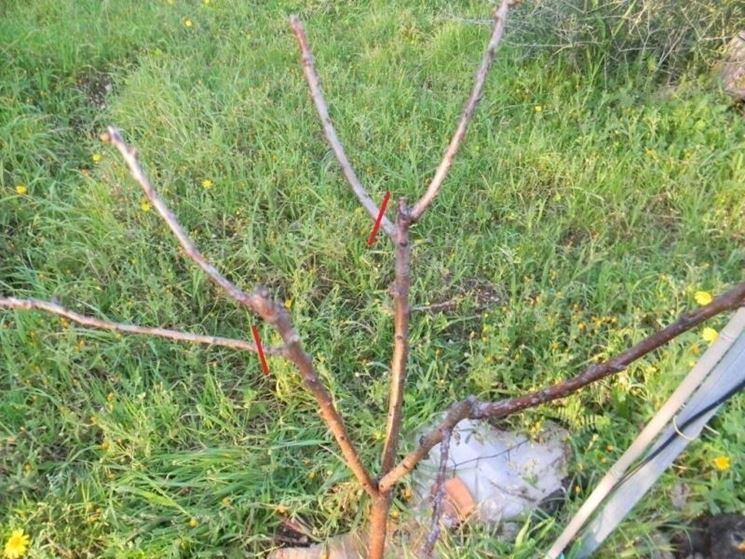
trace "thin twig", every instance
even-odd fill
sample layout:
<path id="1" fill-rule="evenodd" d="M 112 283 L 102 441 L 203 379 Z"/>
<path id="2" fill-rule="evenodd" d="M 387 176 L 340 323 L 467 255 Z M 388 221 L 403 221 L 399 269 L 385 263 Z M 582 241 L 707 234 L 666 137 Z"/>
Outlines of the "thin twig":
<path id="1" fill-rule="evenodd" d="M 295 16 L 290 16 L 290 25 L 299 45 L 304 73 L 309 87 L 310 93 L 321 121 L 326 138 L 334 153 L 344 175 L 361 204 L 374 221 L 378 217 L 379 209 L 362 184 L 355 172 L 335 131 L 321 87 L 319 78 L 315 68 L 312 52 L 301 21 Z M 395 225 L 384 215 L 381 222 L 381 227 L 388 236 L 393 238 L 395 234 Z"/>
<path id="2" fill-rule="evenodd" d="M 682 316 L 663 329 L 649 336 L 626 351 L 607 361 L 591 366 L 581 373 L 570 379 L 522 396 L 496 402 L 479 403 L 473 398 L 456 403 L 449 409 L 444 420 L 432 431 L 420 439 L 420 445 L 411 452 L 393 469 L 380 480 L 378 485 L 381 492 L 387 492 L 404 476 L 410 472 L 424 458 L 435 445 L 442 441 L 444 433 L 464 418 L 503 418 L 525 409 L 541 405 L 570 395 L 590 384 L 622 371 L 635 361 L 703 322 L 723 312 L 739 308 L 745 301 L 745 281 L 714 299 L 710 304 Z"/>
<path id="3" fill-rule="evenodd" d="M 12 297 L 8 298 L 0 298 L 0 307 L 24 310 L 40 310 L 60 316 L 82 325 L 104 330 L 132 334 L 160 337 L 174 340 L 214 346 L 220 346 L 238 350 L 257 352 L 256 345 L 243 340 L 215 336 L 195 334 L 177 330 L 142 326 L 103 320 L 77 313 L 53 302 L 35 299 L 19 299 Z M 287 351 L 283 348 L 270 348 L 264 347 L 265 353 L 272 355 L 284 355 Z"/>
<path id="4" fill-rule="evenodd" d="M 493 31 L 475 78 L 473 89 L 465 105 L 460 121 L 443 157 L 425 193 L 414 206 L 411 212 L 412 221 L 418 221 L 434 200 L 447 176 L 462 143 L 477 106 L 482 96 L 487 75 L 494 60 L 497 49 L 504 32 L 508 9 L 513 4 L 513 0 L 502 0 L 500 7 L 495 11 Z"/>
<path id="5" fill-rule="evenodd" d="M 198 250 L 172 212 L 163 201 L 149 181 L 138 161 L 136 150 L 125 143 L 117 129 L 109 126 L 108 133 L 101 136 L 103 141 L 112 143 L 119 151 L 127 164 L 134 179 L 139 183 L 152 205 L 165 221 L 178 240 L 186 255 L 200 267 L 212 281 L 225 290 L 231 298 L 260 316 L 277 330 L 286 345 L 286 357 L 295 364 L 301 374 L 306 388 L 313 396 L 318 404 L 320 413 L 336 440 L 348 466 L 368 494 L 374 497 L 378 495 L 377 486 L 362 462 L 356 449 L 350 440 L 343 420 L 315 370 L 311 357 L 304 350 L 287 312 L 282 305 L 272 300 L 268 291 L 263 288 L 257 288 L 249 294 L 244 292 L 220 273 Z"/>
<path id="6" fill-rule="evenodd" d="M 431 557 L 434 547 L 441 532 L 441 525 L 440 521 L 443 510 L 443 505 L 445 494 L 444 484 L 447 471 L 448 456 L 451 436 L 451 430 L 446 430 L 443 434 L 440 451 L 440 463 L 434 487 L 433 509 L 430 534 L 428 536 L 423 547 L 422 552 L 423 556 L 427 558 Z"/>
<path id="7" fill-rule="evenodd" d="M 389 404 L 386 433 L 382 459 L 381 476 L 387 474 L 394 465 L 400 434 L 402 409 L 407 371 L 410 308 L 409 307 L 409 294 L 411 279 L 411 246 L 409 240 L 409 230 L 410 224 L 409 211 L 403 197 L 399 201 L 396 240 L 395 274 L 394 291 L 394 348 L 391 363 L 391 374 Z"/>

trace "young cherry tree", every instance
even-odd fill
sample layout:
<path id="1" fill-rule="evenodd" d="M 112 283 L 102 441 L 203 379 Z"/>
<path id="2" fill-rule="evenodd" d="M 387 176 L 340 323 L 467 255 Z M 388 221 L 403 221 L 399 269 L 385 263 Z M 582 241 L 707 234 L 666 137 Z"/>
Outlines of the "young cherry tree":
<path id="1" fill-rule="evenodd" d="M 120 131 L 112 126 L 100 137 L 119 151 L 133 178 L 143 190 L 150 203 L 172 232 L 187 258 L 197 266 L 232 300 L 273 327 L 284 342 L 282 346 L 262 348 L 258 339 L 253 343 L 243 340 L 195 334 L 176 330 L 119 323 L 77 313 L 52 301 L 0 297 L 0 307 L 22 311 L 38 310 L 57 315 L 84 326 L 125 333 L 159 337 L 186 342 L 224 347 L 279 356 L 292 362 L 301 376 L 305 387 L 315 400 L 322 418 L 336 441 L 346 464 L 371 501 L 371 509 L 367 555 L 369 559 L 382 559 L 385 549 L 389 511 L 394 488 L 437 444 L 441 443 L 441 464 L 436 481 L 432 528 L 421 552 L 430 555 L 439 535 L 439 518 L 442 508 L 442 491 L 451 430 L 462 419 L 503 418 L 523 410 L 563 398 L 590 384 L 624 370 L 631 363 L 715 315 L 741 306 L 745 301 L 745 281 L 717 297 L 707 305 L 687 314 L 608 361 L 595 364 L 573 377 L 544 389 L 499 401 L 485 402 L 469 397 L 450 406 L 440 423 L 419 440 L 419 444 L 404 457 L 400 457 L 399 446 L 409 346 L 411 255 L 410 229 L 433 205 L 449 173 L 483 93 L 486 79 L 505 29 L 508 12 L 519 0 L 503 0 L 494 12 L 492 32 L 474 80 L 473 87 L 451 140 L 433 177 L 418 200 L 411 204 L 402 198 L 397 201 L 396 221 L 389 220 L 369 195 L 356 174 L 335 131 L 315 67 L 311 49 L 302 24 L 296 17 L 290 18 L 290 25 L 299 46 L 304 73 L 327 140 L 349 185 L 363 207 L 393 245 L 395 278 L 392 294 L 394 314 L 394 344 L 391 358 L 389 402 L 380 470 L 375 473 L 363 462 L 346 429 L 344 420 L 317 373 L 312 356 L 306 352 L 286 310 L 264 287 L 246 291 L 229 280 L 201 253 L 143 171 L 135 149 L 126 143 Z"/>

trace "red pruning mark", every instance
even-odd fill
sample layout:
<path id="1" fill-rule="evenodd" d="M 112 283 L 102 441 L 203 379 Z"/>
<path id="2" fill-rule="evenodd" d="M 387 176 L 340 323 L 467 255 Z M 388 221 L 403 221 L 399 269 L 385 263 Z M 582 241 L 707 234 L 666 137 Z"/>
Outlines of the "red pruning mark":
<path id="1" fill-rule="evenodd" d="M 390 191 L 386 191 L 385 195 L 374 225 L 367 242 L 368 247 L 372 246 L 374 243 L 384 215 L 390 198 Z"/>
<path id="2" fill-rule="evenodd" d="M 258 329 L 256 325 L 252 325 L 252 332 L 256 345 L 261 367 L 265 376 L 269 376 L 269 369 L 266 360 Z"/>

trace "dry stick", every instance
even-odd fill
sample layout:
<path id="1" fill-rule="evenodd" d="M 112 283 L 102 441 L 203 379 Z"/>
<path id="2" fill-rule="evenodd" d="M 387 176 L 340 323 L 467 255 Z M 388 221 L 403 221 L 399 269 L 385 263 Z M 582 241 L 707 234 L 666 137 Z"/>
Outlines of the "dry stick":
<path id="1" fill-rule="evenodd" d="M 12 297 L 8 298 L 0 298 L 0 307 L 27 310 L 40 310 L 60 316 L 77 323 L 94 328 L 110 331 L 159 337 L 175 340 L 215 346 L 220 346 L 238 350 L 257 352 L 257 348 L 254 344 L 243 340 L 189 333 L 183 331 L 134 325 L 103 320 L 77 313 L 53 302 L 35 299 L 19 299 Z M 272 355 L 285 355 L 285 348 L 264 348 L 265 353 Z"/>
<path id="2" fill-rule="evenodd" d="M 309 87 L 311 96 L 315 105 L 322 124 L 325 136 L 334 153 L 344 175 L 358 199 L 373 220 L 377 218 L 379 209 L 362 184 L 355 172 L 335 131 L 321 87 L 319 78 L 315 69 L 312 52 L 302 24 L 296 16 L 290 16 L 290 25 L 299 45 L 304 73 Z M 393 238 L 395 234 L 395 226 L 387 217 L 383 216 L 381 226 L 384 231 L 389 237 Z"/>
<path id="3" fill-rule="evenodd" d="M 381 476 L 385 475 L 394 466 L 400 433 L 403 401 L 407 368 L 410 308 L 409 303 L 411 247 L 409 241 L 409 233 L 410 221 L 405 199 L 401 197 L 399 204 L 395 238 L 396 248 L 394 294 L 394 348 L 391 363 L 391 372 L 389 406 L 386 433 L 382 458 Z M 391 502 L 391 494 L 383 493 L 378 498 L 373 500 L 370 524 L 368 554 L 369 559 L 382 558 L 384 550 L 387 528 L 387 520 Z"/>
<path id="4" fill-rule="evenodd" d="M 348 435 L 345 425 L 330 396 L 321 382 L 313 365 L 311 357 L 304 351 L 298 335 L 294 329 L 289 316 L 283 306 L 271 300 L 269 292 L 261 287 L 249 293 L 244 292 L 220 273 L 197 249 L 173 213 L 165 204 L 149 181 L 139 163 L 136 151 L 125 143 L 117 129 L 109 126 L 108 133 L 102 136 L 103 141 L 112 143 L 119 151 L 127 164 L 133 177 L 139 184 L 150 202 L 177 238 L 186 255 L 204 271 L 210 279 L 228 293 L 230 297 L 261 317 L 276 329 L 286 344 L 286 357 L 296 365 L 300 372 L 306 388 L 313 396 L 318 404 L 320 413 L 336 440 L 349 467 L 367 493 L 374 497 L 378 495 L 377 486 L 366 469 Z"/>
<path id="5" fill-rule="evenodd" d="M 514 0 L 502 0 L 500 7 L 495 11 L 493 31 L 475 78 L 473 89 L 465 105 L 460 121 L 440 164 L 425 193 L 416 203 L 411 212 L 412 221 L 417 221 L 429 207 L 437 195 L 445 179 L 462 144 L 469 125 L 473 117 L 476 108 L 482 96 L 487 75 L 494 60 L 497 49 L 504 32 L 508 9 L 514 4 Z"/>
<path id="6" fill-rule="evenodd" d="M 450 430 L 443 432 L 443 438 L 440 451 L 440 463 L 438 473 L 434 487 L 434 492 L 433 509 L 431 527 L 431 531 L 426 540 L 422 550 L 423 556 L 427 558 L 431 556 L 438 538 L 441 532 L 441 527 L 440 520 L 443 510 L 443 505 L 445 494 L 444 484 L 447 471 L 447 465 L 451 434 Z"/>
<path id="7" fill-rule="evenodd" d="M 506 400 L 495 402 L 480 403 L 473 397 L 454 404 L 448 411 L 445 418 L 436 428 L 421 439 L 418 447 L 410 453 L 392 470 L 379 481 L 378 487 L 381 492 L 388 492 L 403 477 L 411 471 L 424 458 L 435 445 L 442 441 L 444 432 L 450 430 L 461 420 L 467 418 L 503 418 L 520 411 L 566 397 L 589 385 L 626 369 L 628 365 L 703 322 L 725 311 L 736 309 L 745 302 L 745 281 L 715 298 L 710 304 L 682 316 L 677 320 L 663 329 L 651 335 L 624 352 L 605 362 L 592 365 L 583 372 L 572 378 L 535 392 Z"/>

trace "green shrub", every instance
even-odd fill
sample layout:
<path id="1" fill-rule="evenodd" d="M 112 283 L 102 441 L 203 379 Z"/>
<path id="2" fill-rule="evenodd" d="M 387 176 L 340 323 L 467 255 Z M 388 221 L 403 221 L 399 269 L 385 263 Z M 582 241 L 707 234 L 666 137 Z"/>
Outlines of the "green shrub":
<path id="1" fill-rule="evenodd" d="M 724 46 L 740 29 L 745 18 L 745 0 L 696 0 L 692 1 L 670 0 L 534 0 L 525 3 L 520 13 L 515 13 L 512 22 L 512 41 L 521 45 L 567 53 L 576 65 L 591 65 L 610 73 L 618 69 L 627 69 L 630 63 L 644 61 L 657 76 L 673 79 L 689 69 L 701 70 L 709 66 Z"/>

